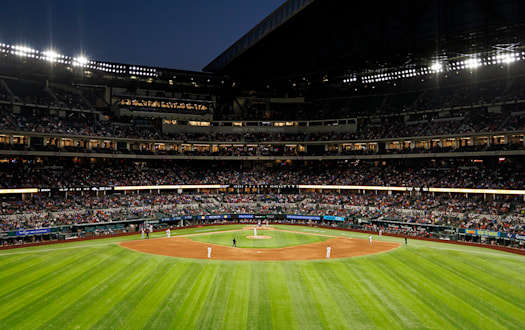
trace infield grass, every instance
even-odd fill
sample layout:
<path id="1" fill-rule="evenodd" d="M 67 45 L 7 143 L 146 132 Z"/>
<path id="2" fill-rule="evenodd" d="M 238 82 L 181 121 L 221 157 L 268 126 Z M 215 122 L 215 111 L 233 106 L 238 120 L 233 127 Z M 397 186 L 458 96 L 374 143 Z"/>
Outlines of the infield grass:
<path id="1" fill-rule="evenodd" d="M 196 241 L 212 244 L 231 246 L 234 238 L 235 238 L 237 247 L 244 248 L 278 248 L 326 241 L 329 237 L 304 234 L 293 232 L 285 232 L 274 230 L 258 230 L 257 232 L 258 236 L 268 236 L 272 238 L 262 239 L 247 238 L 254 235 L 254 230 L 242 230 L 240 231 L 229 231 L 203 235 L 191 236 L 189 238 Z"/>
<path id="2" fill-rule="evenodd" d="M 252 329 L 397 328 L 525 329 L 525 257 L 487 249 L 413 240 L 397 249 L 385 253 L 343 259 L 273 262 L 251 262 L 184 259 L 134 252 L 118 246 L 115 241 L 139 238 L 134 236 L 0 251 L 0 329 L 47 329 L 68 328 L 127 329 L 160 328 L 223 329 L 248 328 Z M 369 235 L 308 227 L 276 226 L 280 229 L 298 231 L 365 238 Z M 231 244 L 230 232 L 215 235 Z M 210 227 L 183 230 L 177 234 L 190 234 Z M 296 242 L 295 234 L 283 233 L 289 242 Z M 215 228 L 223 231 L 243 227 L 225 226 Z M 383 240 L 403 242 L 396 238 L 382 237 Z M 154 237 L 163 237 L 165 233 L 155 233 Z M 322 241 L 328 237 L 311 236 Z"/>

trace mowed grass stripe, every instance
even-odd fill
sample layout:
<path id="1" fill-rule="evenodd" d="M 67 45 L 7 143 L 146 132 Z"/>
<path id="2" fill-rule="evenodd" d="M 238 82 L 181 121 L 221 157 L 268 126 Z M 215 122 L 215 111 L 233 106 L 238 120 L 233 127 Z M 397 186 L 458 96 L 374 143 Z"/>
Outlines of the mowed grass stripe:
<path id="1" fill-rule="evenodd" d="M 516 293 L 525 292 L 525 281 L 523 281 L 523 275 L 525 272 L 525 255 L 522 260 L 509 259 L 505 260 L 498 256 L 492 256 L 488 259 L 486 256 L 472 255 L 467 256 L 463 253 L 456 253 L 452 255 L 458 262 L 466 264 L 475 269 L 477 274 L 487 274 L 496 278 L 493 283 L 504 287 L 507 286 L 513 286 Z"/>
<path id="2" fill-rule="evenodd" d="M 177 266 L 172 271 L 170 275 L 172 286 L 163 299 L 159 299 L 160 303 L 150 317 L 144 327 L 147 329 L 154 329 L 165 328 L 170 324 L 173 319 L 173 314 L 180 306 L 180 298 L 185 291 L 189 292 L 189 285 L 193 279 L 191 277 L 202 269 L 202 265 L 196 265 L 181 259 L 177 261 Z"/>
<path id="3" fill-rule="evenodd" d="M 286 286 L 288 287 L 291 300 L 296 317 L 296 321 L 299 329 L 317 328 L 318 329 L 323 328 L 323 324 L 316 308 L 314 301 L 311 296 L 305 282 L 302 278 L 301 273 L 301 269 L 306 262 L 299 262 L 295 263 L 286 262 L 288 263 L 281 263 L 284 271 L 284 277 L 286 280 Z"/>
<path id="4" fill-rule="evenodd" d="M 248 322 L 249 296 L 251 281 L 250 275 L 251 273 L 251 263 L 237 263 L 234 267 L 234 272 L 225 311 L 224 320 L 222 324 L 222 329 L 247 328 L 253 328 Z M 215 325 L 211 324 L 209 326 L 213 327 Z"/>
<path id="5" fill-rule="evenodd" d="M 268 263 L 269 283 L 269 299 L 271 303 L 272 327 L 276 329 L 284 328 L 289 329 L 299 329 L 289 290 L 284 279 L 285 277 L 282 263 L 276 262 Z"/>
<path id="6" fill-rule="evenodd" d="M 308 235 L 304 235 L 293 233 L 288 233 L 285 235 L 281 235 L 281 233 L 279 233 L 282 237 L 281 239 L 285 241 L 284 245 L 287 246 L 294 246 L 302 244 L 307 241 L 310 242 L 307 238 Z"/>
<path id="7" fill-rule="evenodd" d="M 98 270 L 99 264 L 112 256 L 107 254 L 102 258 L 98 260 L 91 258 L 78 261 L 75 266 L 67 271 L 48 279 L 44 285 L 34 289 L 30 292 L 12 300 L 12 307 L 6 315 L 6 321 L 18 327 L 23 321 L 30 321 L 30 327 L 34 327 L 43 321 L 39 317 L 46 317 L 39 314 L 41 309 L 45 307 L 48 303 L 52 303 L 57 300 L 71 288 L 77 286 L 76 279 L 88 279 L 94 274 L 93 269 Z"/>
<path id="8" fill-rule="evenodd" d="M 316 308 L 316 309 L 324 328 L 349 328 L 350 324 L 341 311 L 338 304 L 334 299 L 333 293 L 329 288 L 329 284 L 322 278 L 321 274 L 327 266 L 326 264 L 309 262 L 311 263 L 304 263 L 301 268 L 301 278 L 305 283 Z"/>
<path id="9" fill-rule="evenodd" d="M 384 267 L 384 259 L 390 258 L 390 256 L 381 256 L 379 255 L 372 259 L 362 258 L 356 259 L 357 264 L 363 265 L 363 269 L 367 268 L 368 277 L 371 283 L 377 283 L 374 286 L 384 305 L 394 314 L 399 318 L 403 328 L 420 328 L 429 326 L 423 320 L 428 318 L 423 314 L 416 313 L 413 308 L 418 309 L 418 306 L 414 306 L 410 300 L 411 296 L 403 285 L 401 285 L 389 275 L 383 271 Z M 429 325 L 435 328 L 439 326 L 438 324 Z"/>
<path id="10" fill-rule="evenodd" d="M 400 272 L 406 272 L 406 276 L 411 278 L 416 284 L 420 284 L 419 288 L 422 295 L 427 294 L 434 297 L 433 302 L 433 307 L 437 310 L 445 310 L 441 315 L 445 318 L 457 328 L 478 328 L 482 326 L 484 317 L 469 304 L 464 301 L 462 297 L 456 294 L 458 286 L 441 278 L 436 272 L 435 268 L 429 269 L 420 265 L 426 261 L 412 253 L 404 253 L 408 249 L 402 249 L 398 259 L 389 259 L 389 261 L 400 261 L 402 265 L 400 267 Z M 494 324 L 490 320 L 486 325 Z"/>
<path id="11" fill-rule="evenodd" d="M 0 321 L 19 308 L 23 308 L 28 302 L 49 292 L 55 289 L 57 284 L 56 279 L 65 276 L 69 276 L 71 272 L 75 272 L 78 267 L 78 262 L 88 259 L 87 256 L 94 252 L 92 250 L 86 249 L 86 250 L 76 253 L 52 263 L 48 262 L 39 269 L 35 269 L 20 276 L 16 279 L 8 281 L 2 281 L 0 293 Z M 93 264 L 92 260 L 89 264 Z"/>
<path id="12" fill-rule="evenodd" d="M 74 253 L 68 252 L 52 253 L 48 255 L 41 255 L 35 259 L 26 260 L 27 262 L 20 265 L 15 265 L 9 269 L 3 268 L 0 283 L 5 286 L 0 293 L 0 295 L 7 296 L 8 293 L 26 286 L 32 281 L 49 273 L 53 273 L 59 268 L 57 263 L 64 266 L 71 262 L 75 261 L 78 257 L 78 252 L 86 256 L 93 252 L 88 250 L 84 250 Z M 28 271 L 29 268 L 32 271 Z"/>
<path id="13" fill-rule="evenodd" d="M 150 266 L 150 276 L 145 277 L 142 281 L 136 283 L 134 290 L 128 291 L 125 295 L 121 295 L 120 300 L 104 315 L 92 326 L 95 328 L 109 328 L 113 329 L 118 328 L 129 329 L 130 327 L 137 328 L 141 328 L 136 324 L 130 323 L 129 320 L 131 318 L 132 312 L 137 310 L 137 306 L 143 301 L 147 299 L 151 291 L 158 283 L 158 274 L 163 274 L 171 268 L 172 264 L 168 262 L 163 262 L 165 258 L 156 256 L 151 259 Z M 144 311 L 146 319 L 150 316 L 153 310 L 148 308 Z"/>
<path id="14" fill-rule="evenodd" d="M 125 329 L 140 328 L 145 328 L 145 325 L 155 312 L 157 308 L 164 299 L 173 289 L 177 283 L 172 279 L 173 270 L 180 264 L 171 258 L 161 258 L 164 260 L 159 260 L 166 267 L 159 267 L 154 274 L 154 285 L 150 288 L 141 285 L 139 291 L 146 291 L 147 293 L 143 298 L 137 297 L 133 297 L 133 300 L 137 302 L 129 312 L 128 317 L 125 318 L 121 328 Z M 117 305 L 114 309 L 118 309 Z"/>
<path id="15" fill-rule="evenodd" d="M 268 268 L 266 263 L 252 263 L 250 272 L 251 284 L 247 293 L 249 297 L 248 305 L 249 305 L 247 320 L 249 328 L 258 329 L 272 329 L 271 304 L 269 290 L 269 275 Z"/>
<path id="16" fill-rule="evenodd" d="M 354 285 L 352 292 L 361 309 L 364 311 L 373 324 L 373 327 L 380 328 L 385 327 L 386 324 L 390 328 L 401 328 L 400 320 L 396 316 L 391 314 L 389 310 L 385 307 L 379 297 L 373 292 L 373 287 L 365 280 L 368 276 L 368 270 L 364 269 L 352 262 L 342 264 L 355 280 L 353 281 Z"/>
<path id="17" fill-rule="evenodd" d="M 122 269 L 122 265 L 118 261 L 126 256 L 130 252 L 123 251 L 112 256 L 106 256 L 98 260 L 97 264 L 79 273 L 76 277 L 72 277 L 62 280 L 62 284 L 55 290 L 33 302 L 28 304 L 19 312 L 10 316 L 8 321 L 16 324 L 16 328 L 25 329 L 39 327 L 53 318 L 71 305 L 76 303 L 87 292 L 96 284 L 107 279 L 114 271 Z M 62 325 L 54 325 L 59 327 Z"/>
<path id="18" fill-rule="evenodd" d="M 220 263 L 212 262 L 207 264 L 198 275 L 199 276 L 193 278 L 194 282 L 192 283 L 190 291 L 186 298 L 181 304 L 180 308 L 175 315 L 170 327 L 173 328 L 194 329 L 206 301 L 206 297 L 208 296 L 215 279 Z"/>
<path id="19" fill-rule="evenodd" d="M 203 307 L 202 311 L 195 328 L 198 329 L 207 329 L 219 327 L 223 322 L 228 301 L 228 294 L 232 287 L 232 279 L 234 272 L 233 267 L 229 264 L 218 268 L 212 287 L 207 298 L 206 297 L 207 302 Z"/>
<path id="20" fill-rule="evenodd" d="M 134 271 L 141 266 L 136 260 L 140 258 L 140 254 L 130 252 L 127 256 L 121 256 L 104 270 L 100 272 L 90 280 L 80 284 L 73 290 L 74 294 L 78 294 L 77 299 L 69 303 L 66 307 L 45 323 L 40 326 L 41 329 L 49 329 L 78 327 L 78 324 L 74 325 L 70 323 L 74 318 L 83 313 L 94 304 L 99 303 L 100 299 L 109 291 L 126 279 L 129 273 Z M 58 299 L 55 304 L 61 304 L 64 299 Z"/>
<path id="21" fill-rule="evenodd" d="M 333 298 L 337 302 L 342 314 L 346 317 L 349 325 L 353 328 L 366 328 L 370 326 L 369 320 L 363 310 L 363 309 L 349 292 L 344 282 L 348 282 L 352 283 L 357 280 L 348 273 L 346 267 L 340 264 L 346 261 L 335 260 L 327 263 L 325 268 L 318 268 L 322 278 L 323 282 L 327 283 L 327 290 L 332 293 Z M 402 304 L 396 299 L 394 303 L 395 307 L 389 307 L 403 320 L 405 319 L 418 321 L 418 318 L 414 315 L 401 308 Z M 383 295 L 382 303 L 391 305 L 390 300 L 394 299 L 396 291 L 392 292 L 392 288 L 381 285 L 377 287 Z M 374 262 L 362 267 L 364 269 L 374 265 Z M 334 271 L 335 268 L 343 270 L 338 272 Z M 409 318 L 404 314 L 407 314 L 411 317 Z M 370 270 L 366 273 L 370 275 Z M 319 270 L 323 269 L 322 274 Z M 346 274 L 343 276 L 340 274 Z"/>
<path id="22" fill-rule="evenodd" d="M 472 307 L 473 311 L 482 315 L 477 317 L 483 325 L 493 326 L 502 327 L 500 326 L 509 327 L 521 323 L 519 315 L 523 315 L 524 310 L 502 299 L 470 281 L 471 276 L 470 272 L 464 273 L 458 272 L 455 264 L 452 268 L 447 260 L 443 260 L 443 256 L 432 252 L 419 256 L 426 261 L 420 263 L 433 271 L 443 280 L 449 281 L 447 287 L 452 284 L 456 285 L 454 293 L 461 297 L 464 302 L 469 303 Z"/>
<path id="23" fill-rule="evenodd" d="M 188 266 L 180 276 L 176 290 L 171 293 L 163 302 L 160 307 L 164 306 L 166 308 L 157 309 L 156 313 L 150 319 L 146 325 L 146 328 L 155 328 L 159 327 L 164 328 L 180 328 L 184 318 L 184 314 L 189 312 L 183 308 L 187 308 L 183 303 L 192 299 L 192 295 L 196 289 L 195 286 L 198 281 L 202 281 L 202 277 L 208 270 L 209 265 L 205 262 L 195 262 L 197 263 L 188 262 Z"/>
<path id="24" fill-rule="evenodd" d="M 20 274 L 26 273 L 28 269 L 34 270 L 32 269 L 38 268 L 42 265 L 46 265 L 50 262 L 68 255 L 70 253 L 60 252 L 58 253 L 50 253 L 45 255 L 33 254 L 26 254 L 14 255 L 9 259 L 13 259 L 12 262 L 6 263 L 0 266 L 1 271 L 0 276 L 0 281 L 9 281 L 14 278 L 14 279 L 19 278 Z"/>
<path id="25" fill-rule="evenodd" d="M 360 278 L 359 280 L 370 293 L 381 307 L 395 322 L 395 323 L 403 328 L 410 326 L 410 320 L 413 316 L 410 312 L 400 308 L 400 302 L 395 297 L 396 293 L 391 291 L 385 287 L 383 282 L 374 277 L 374 270 L 370 269 L 373 264 L 378 262 L 377 256 L 370 258 L 355 258 L 353 261 L 354 266 L 359 272 L 357 273 Z"/>
<path id="26" fill-rule="evenodd" d="M 361 298 L 359 295 L 361 293 L 356 290 L 358 280 L 348 269 L 348 260 L 344 260 L 342 261 L 333 261 L 328 264 L 333 275 L 336 288 L 343 297 L 341 298 L 342 302 L 341 311 L 349 315 L 351 328 L 356 329 L 367 329 L 371 327 L 374 321 L 368 317 L 369 310 L 368 306 L 361 306 L 360 302 Z"/>
<path id="27" fill-rule="evenodd" d="M 106 291 L 104 295 L 99 298 L 98 301 L 94 301 L 79 315 L 70 322 L 73 327 L 90 328 L 95 324 L 109 312 L 113 310 L 114 306 L 125 296 L 130 292 L 138 289 L 141 283 L 147 278 L 153 275 L 152 273 L 154 269 L 153 267 L 156 263 L 153 258 L 138 258 L 136 264 L 137 267 L 130 267 L 134 270 L 125 273 L 127 276 Z"/>
<path id="28" fill-rule="evenodd" d="M 23 264 L 27 262 L 35 259 L 39 259 L 40 256 L 37 254 L 19 254 L 15 255 L 10 255 L 0 256 L 0 269 L 9 269 L 14 267 L 12 266 L 17 266 Z M 5 274 L 0 274 L 0 276 L 5 276 Z"/>
<path id="29" fill-rule="evenodd" d="M 406 273 L 412 271 L 405 269 L 403 270 L 396 267 L 397 266 L 389 262 L 393 259 L 389 256 L 382 259 L 380 270 L 386 274 L 384 276 L 389 278 L 389 287 L 396 291 L 403 292 L 404 298 L 402 302 L 404 306 L 415 314 L 425 318 L 422 321 L 425 327 L 437 329 L 446 329 L 453 328 L 453 324 L 447 321 L 443 316 L 446 311 L 439 312 L 433 305 L 433 297 L 420 289 L 415 282 L 407 278 Z"/>
<path id="30" fill-rule="evenodd" d="M 449 265 L 454 265 L 454 269 L 461 270 L 461 273 L 468 273 L 470 282 L 480 286 L 485 290 L 518 307 L 525 306 L 525 297 L 520 293 L 525 291 L 525 283 L 512 276 L 504 277 L 501 267 L 494 267 L 492 258 L 484 258 L 480 260 L 472 260 L 469 258 L 462 258 L 456 255 L 449 255 L 447 260 L 452 260 Z M 522 278 L 525 273 L 525 263 L 522 265 L 518 265 L 518 270 L 522 270 L 520 277 Z"/>
<path id="31" fill-rule="evenodd" d="M 417 297 L 443 319 L 451 325 L 445 328 L 471 328 L 475 326 L 460 313 L 458 309 L 447 304 L 448 298 L 448 294 L 443 289 L 435 275 L 420 272 L 412 266 L 418 261 L 413 258 L 412 254 L 405 249 L 393 253 L 394 258 L 388 258 L 384 260 L 384 268 L 392 272 L 392 276 L 394 276 L 412 290 Z"/>

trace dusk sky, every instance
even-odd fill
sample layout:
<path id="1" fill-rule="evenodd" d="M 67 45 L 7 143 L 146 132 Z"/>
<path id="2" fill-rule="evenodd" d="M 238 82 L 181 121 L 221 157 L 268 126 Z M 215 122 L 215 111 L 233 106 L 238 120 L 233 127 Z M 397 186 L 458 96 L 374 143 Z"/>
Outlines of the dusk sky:
<path id="1" fill-rule="evenodd" d="M 157 0 L 135 0 L 119 1 L 85 0 L 66 1 L 62 0 L 17 0 L 3 2 L 0 14 L 0 42 L 8 44 L 28 46 L 43 51 L 51 48 L 58 53 L 74 57 L 83 53 L 88 59 L 178 69 L 199 71 L 267 16 L 285 2 L 285 0 L 258 0 L 254 1 L 238 0 Z"/>

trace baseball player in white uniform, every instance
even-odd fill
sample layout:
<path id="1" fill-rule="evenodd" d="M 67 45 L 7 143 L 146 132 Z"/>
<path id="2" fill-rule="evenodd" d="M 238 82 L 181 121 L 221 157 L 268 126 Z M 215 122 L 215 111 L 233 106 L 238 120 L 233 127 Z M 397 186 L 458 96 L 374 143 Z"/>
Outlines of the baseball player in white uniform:
<path id="1" fill-rule="evenodd" d="M 166 230 L 166 234 L 167 238 L 170 238 L 171 232 L 170 228 L 169 228 L 167 229 Z"/>
<path id="2" fill-rule="evenodd" d="M 208 258 L 211 258 L 211 254 L 212 250 L 211 246 L 208 246 L 207 250 L 208 252 Z"/>
<path id="3" fill-rule="evenodd" d="M 371 247 L 372 245 L 372 237 L 370 234 L 369 239 L 369 243 Z"/>
<path id="4" fill-rule="evenodd" d="M 330 258 L 331 248 L 328 244 L 326 251 L 326 258 Z"/>
<path id="5" fill-rule="evenodd" d="M 141 227 L 141 239 L 144 239 L 144 229 L 145 228 Z"/>

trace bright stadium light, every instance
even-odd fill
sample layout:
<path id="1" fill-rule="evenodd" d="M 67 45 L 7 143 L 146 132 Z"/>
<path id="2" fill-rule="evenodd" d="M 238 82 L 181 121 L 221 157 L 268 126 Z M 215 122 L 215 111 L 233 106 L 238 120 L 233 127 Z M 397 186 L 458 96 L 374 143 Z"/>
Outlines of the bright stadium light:
<path id="1" fill-rule="evenodd" d="M 471 58 L 464 61 L 465 67 L 466 68 L 470 69 L 474 69 L 482 65 L 481 59 L 477 58 Z"/>
<path id="2" fill-rule="evenodd" d="M 37 52 L 37 51 L 31 48 L 24 46 L 12 46 L 12 54 L 20 56 L 25 57 L 29 56 Z"/>
<path id="3" fill-rule="evenodd" d="M 435 62 L 430 66 L 431 70 L 435 72 L 439 72 L 443 71 L 443 65 L 439 62 Z"/>
<path id="4" fill-rule="evenodd" d="M 80 56 L 73 59 L 73 65 L 78 66 L 83 66 L 87 64 L 88 64 L 89 60 L 84 56 Z"/>
<path id="5" fill-rule="evenodd" d="M 502 63 L 510 63 L 515 61 L 516 59 L 516 57 L 512 54 L 507 53 L 505 54 L 500 54 L 496 55 L 496 62 L 501 64 Z"/>
<path id="6" fill-rule="evenodd" d="M 59 54 L 52 50 L 49 50 L 43 53 L 44 57 L 47 61 L 53 62 L 57 60 L 60 56 Z"/>

